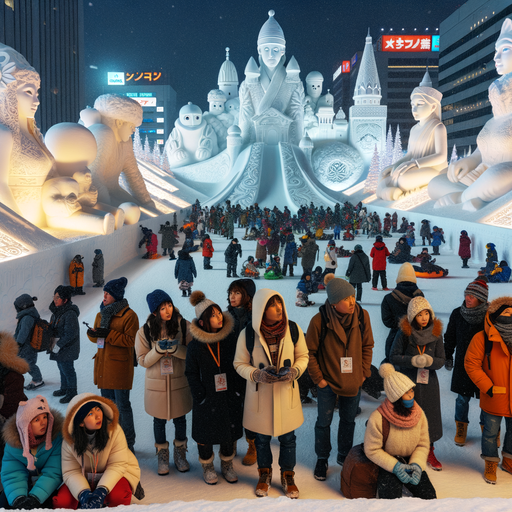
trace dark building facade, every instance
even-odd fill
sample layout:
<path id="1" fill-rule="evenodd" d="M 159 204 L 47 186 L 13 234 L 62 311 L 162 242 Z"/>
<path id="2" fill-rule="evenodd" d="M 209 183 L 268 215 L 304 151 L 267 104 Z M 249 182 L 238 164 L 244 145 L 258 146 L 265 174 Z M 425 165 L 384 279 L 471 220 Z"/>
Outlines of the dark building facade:
<path id="1" fill-rule="evenodd" d="M 36 115 L 36 122 L 44 134 L 52 125 L 62 122 L 78 122 L 80 110 L 85 107 L 84 56 L 83 0 L 13 0 L 0 3 L 0 41 L 22 54 L 41 76 L 40 106 Z"/>

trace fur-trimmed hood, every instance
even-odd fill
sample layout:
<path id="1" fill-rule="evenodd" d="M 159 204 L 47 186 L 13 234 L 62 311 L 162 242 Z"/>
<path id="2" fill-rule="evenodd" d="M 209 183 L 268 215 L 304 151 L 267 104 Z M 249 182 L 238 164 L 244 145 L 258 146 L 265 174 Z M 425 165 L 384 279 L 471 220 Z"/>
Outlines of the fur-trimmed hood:
<path id="1" fill-rule="evenodd" d="M 73 426 L 73 422 L 76 414 L 81 407 L 88 402 L 95 401 L 99 402 L 103 410 L 104 416 L 110 420 L 108 427 L 108 432 L 111 433 L 116 427 L 119 421 L 119 412 L 114 402 L 104 397 L 91 393 L 83 393 L 74 397 L 70 402 L 67 408 L 62 430 L 63 439 L 70 445 L 75 444 L 72 438 Z"/>
<path id="2" fill-rule="evenodd" d="M 488 310 L 488 314 L 491 315 L 496 312 L 499 308 L 505 305 L 512 307 L 512 297 L 508 296 L 504 296 L 496 299 L 490 302 Z"/>
<path id="3" fill-rule="evenodd" d="M 196 318 L 192 320 L 190 327 L 190 331 L 194 339 L 197 339 L 199 342 L 209 344 L 219 342 L 223 340 L 233 331 L 234 327 L 234 320 L 232 315 L 227 311 L 222 312 L 224 319 L 223 326 L 219 332 L 215 333 L 209 333 L 205 331 L 200 327 Z"/>
<path id="4" fill-rule="evenodd" d="M 5 442 L 14 448 L 23 449 L 19 433 L 16 424 L 16 415 L 12 415 L 6 422 L 2 430 L 2 435 Z M 50 411 L 54 418 L 51 440 L 53 442 L 62 431 L 62 427 L 64 422 L 64 417 L 60 412 L 54 409 L 50 408 Z"/>
<path id="5" fill-rule="evenodd" d="M 12 335 L 7 332 L 3 331 L 0 334 L 0 365 L 10 370 L 23 374 L 27 373 L 29 369 L 29 365 L 26 361 L 18 355 L 19 347 Z"/>
<path id="6" fill-rule="evenodd" d="M 413 328 L 409 321 L 408 322 L 407 316 L 403 316 L 400 320 L 399 325 L 400 330 L 407 336 L 411 336 Z M 432 334 L 436 337 L 442 336 L 443 326 L 441 321 L 437 318 L 433 319 L 434 326 L 433 324 Z"/>

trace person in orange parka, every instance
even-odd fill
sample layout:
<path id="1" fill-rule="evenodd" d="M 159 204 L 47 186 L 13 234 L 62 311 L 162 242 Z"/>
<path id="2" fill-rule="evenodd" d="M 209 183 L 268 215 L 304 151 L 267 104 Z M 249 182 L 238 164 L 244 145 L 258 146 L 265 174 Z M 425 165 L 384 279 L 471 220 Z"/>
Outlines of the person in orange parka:
<path id="1" fill-rule="evenodd" d="M 477 333 L 472 339 L 465 356 L 465 369 L 470 378 L 480 390 L 480 407 L 482 411 L 483 428 L 481 445 L 482 449 L 481 457 L 485 460 L 484 478 L 487 483 L 495 484 L 497 467 L 499 462 L 498 445 L 498 439 L 502 418 L 505 418 L 506 431 L 502 453 L 502 469 L 512 474 L 512 379 L 511 375 L 512 369 L 511 359 L 512 347 L 512 297 L 501 297 L 491 302 L 485 317 L 484 330 Z"/>
<path id="2" fill-rule="evenodd" d="M 203 268 L 208 270 L 214 268 L 210 265 L 210 261 L 214 251 L 213 245 L 209 235 L 205 234 L 203 238 L 203 242 L 202 247 L 203 247 L 202 254 L 204 258 L 203 263 Z"/>
<path id="3" fill-rule="evenodd" d="M 84 265 L 82 261 L 83 256 L 79 255 L 76 255 L 71 262 L 69 266 L 69 276 L 70 286 L 74 288 L 74 295 L 85 295 L 85 292 L 83 291 L 84 281 Z"/>
<path id="4" fill-rule="evenodd" d="M 389 251 L 383 241 L 383 237 L 380 235 L 376 235 L 376 240 L 370 253 L 370 257 L 372 258 L 372 267 L 373 271 L 372 280 L 372 290 L 378 290 L 377 286 L 379 277 L 380 274 L 382 287 L 384 291 L 388 291 L 387 284 L 386 270 L 387 264 L 387 258 L 390 254 Z"/>

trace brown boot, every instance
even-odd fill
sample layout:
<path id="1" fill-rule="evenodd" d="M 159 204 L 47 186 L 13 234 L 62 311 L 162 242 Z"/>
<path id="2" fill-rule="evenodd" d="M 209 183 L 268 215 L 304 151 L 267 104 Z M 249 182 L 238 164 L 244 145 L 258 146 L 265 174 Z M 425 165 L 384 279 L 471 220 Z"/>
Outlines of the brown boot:
<path id="1" fill-rule="evenodd" d="M 506 454 L 502 453 L 503 456 L 501 469 L 505 471 L 512 474 L 512 460 L 511 456 L 506 456 L 504 455 Z"/>
<path id="2" fill-rule="evenodd" d="M 496 474 L 498 465 L 498 462 L 493 460 L 485 460 L 484 480 L 488 483 L 493 485 L 496 484 L 497 478 Z"/>
<path id="3" fill-rule="evenodd" d="M 173 452 L 174 463 L 178 471 L 182 472 L 186 472 L 190 470 L 190 466 L 186 458 L 187 446 L 187 439 L 182 441 L 174 440 L 174 454 Z"/>
<path id="4" fill-rule="evenodd" d="M 259 480 L 255 492 L 256 496 L 260 497 L 264 497 L 268 496 L 268 491 L 271 486 L 272 474 L 272 468 L 262 468 L 258 469 L 259 475 Z"/>
<path id="5" fill-rule="evenodd" d="M 255 441 L 247 438 L 248 448 L 247 452 L 242 461 L 242 464 L 246 466 L 250 466 L 255 464 L 257 460 L 257 454 L 255 445 Z"/>
<path id="6" fill-rule="evenodd" d="M 299 498 L 299 491 L 294 481 L 294 477 L 295 473 L 292 471 L 281 471 L 281 483 L 283 490 L 288 498 L 295 499 Z"/>
<path id="7" fill-rule="evenodd" d="M 466 442 L 467 430 L 468 424 L 469 423 L 465 422 L 456 421 L 456 434 L 454 440 L 456 445 L 459 446 L 464 446 Z"/>
<path id="8" fill-rule="evenodd" d="M 155 443 L 155 447 L 157 452 L 158 475 L 169 475 L 169 443 L 167 442 L 162 444 Z"/>

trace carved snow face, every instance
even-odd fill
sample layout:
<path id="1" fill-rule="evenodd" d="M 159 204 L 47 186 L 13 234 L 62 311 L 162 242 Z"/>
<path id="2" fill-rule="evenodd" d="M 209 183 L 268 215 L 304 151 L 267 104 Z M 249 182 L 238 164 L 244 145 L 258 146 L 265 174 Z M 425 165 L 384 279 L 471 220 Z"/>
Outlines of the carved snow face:
<path id="1" fill-rule="evenodd" d="M 425 98 L 420 95 L 412 95 L 411 100 L 411 106 L 412 114 L 415 120 L 420 121 L 426 119 L 435 111 L 436 107 L 435 103 L 428 103 Z"/>
<path id="2" fill-rule="evenodd" d="M 202 120 L 202 114 L 196 113 L 186 113 L 184 114 L 180 114 L 180 122 L 185 126 L 198 126 L 201 124 Z"/>
<path id="3" fill-rule="evenodd" d="M 209 112 L 214 115 L 218 115 L 224 112 L 224 102 L 222 101 L 213 101 L 209 102 Z"/>
<path id="4" fill-rule="evenodd" d="M 123 142 L 127 142 L 135 131 L 135 125 L 132 123 L 127 122 L 119 120 L 116 120 L 116 124 L 118 132 L 119 139 Z"/>
<path id="5" fill-rule="evenodd" d="M 319 98 L 321 94 L 322 90 L 322 82 L 318 81 L 316 82 L 307 82 L 306 87 L 307 85 L 307 93 L 310 97 L 315 98 Z"/>
<path id="6" fill-rule="evenodd" d="M 18 109 L 18 114 L 20 119 L 34 118 L 36 112 L 40 103 L 38 95 L 38 86 L 33 83 L 21 83 L 17 89 Z"/>
<path id="7" fill-rule="evenodd" d="M 276 67 L 285 52 L 285 46 L 278 44 L 270 44 L 266 45 L 258 45 L 258 53 L 262 58 L 264 63 L 268 68 L 272 69 Z"/>
<path id="8" fill-rule="evenodd" d="M 498 40 L 496 44 L 496 50 L 494 58 L 496 70 L 499 75 L 504 75 L 512 72 L 512 41 L 504 39 L 503 41 Z"/>

